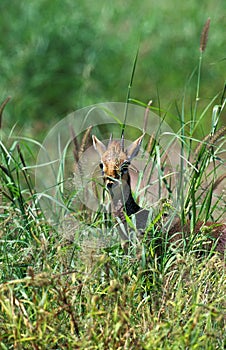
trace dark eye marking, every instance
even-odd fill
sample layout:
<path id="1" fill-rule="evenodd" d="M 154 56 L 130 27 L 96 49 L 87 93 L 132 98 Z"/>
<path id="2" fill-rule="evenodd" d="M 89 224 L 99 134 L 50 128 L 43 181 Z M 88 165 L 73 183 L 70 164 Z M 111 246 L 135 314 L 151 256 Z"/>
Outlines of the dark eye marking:
<path id="1" fill-rule="evenodd" d="M 128 167 L 130 165 L 130 161 L 125 161 L 121 164 L 121 168 L 126 167 Z"/>
<path id="2" fill-rule="evenodd" d="M 102 177 L 104 174 L 104 170 L 103 172 L 104 164 L 102 163 L 103 162 L 99 163 L 99 168 L 100 166 Z"/>
<path id="3" fill-rule="evenodd" d="M 123 162 L 120 168 L 121 173 L 126 173 L 128 171 L 128 167 L 130 164 L 130 162 L 129 161 L 125 161 L 124 164 Z"/>

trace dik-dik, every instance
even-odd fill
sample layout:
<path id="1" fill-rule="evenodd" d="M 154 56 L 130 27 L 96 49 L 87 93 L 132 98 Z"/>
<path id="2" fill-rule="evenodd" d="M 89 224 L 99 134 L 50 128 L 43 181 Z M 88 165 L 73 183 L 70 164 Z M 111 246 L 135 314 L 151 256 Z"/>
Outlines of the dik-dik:
<path id="1" fill-rule="evenodd" d="M 110 194 L 112 203 L 112 210 L 116 218 L 122 223 L 124 227 L 123 229 L 119 227 L 120 233 L 123 239 L 129 238 L 125 234 L 127 227 L 125 216 L 125 214 L 130 217 L 134 214 L 136 223 L 136 229 L 140 234 L 144 233 L 147 226 L 150 211 L 142 208 L 137 204 L 133 197 L 131 189 L 131 179 L 129 171 L 129 167 L 133 159 L 138 155 L 144 135 L 141 136 L 133 142 L 131 144 L 127 149 L 124 149 L 124 141 L 123 137 L 119 142 L 111 139 L 106 147 L 97 137 L 93 135 L 93 144 L 100 157 L 100 170 L 101 168 L 104 183 Z M 226 247 L 226 224 L 216 224 L 212 222 L 205 222 L 205 223 L 198 221 L 193 232 L 198 234 L 203 226 L 210 228 L 210 236 L 217 240 L 216 249 L 219 253 L 224 254 Z M 168 235 L 170 243 L 182 238 L 182 232 L 189 235 L 190 229 L 190 224 L 189 220 L 185 225 L 182 226 L 179 218 L 176 218 L 169 229 Z"/>

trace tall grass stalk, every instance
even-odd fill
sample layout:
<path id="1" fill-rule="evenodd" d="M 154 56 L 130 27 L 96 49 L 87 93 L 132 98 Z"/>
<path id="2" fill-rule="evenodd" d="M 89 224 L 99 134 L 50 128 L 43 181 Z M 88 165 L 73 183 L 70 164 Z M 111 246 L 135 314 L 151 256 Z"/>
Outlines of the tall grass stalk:
<path id="1" fill-rule="evenodd" d="M 208 34 L 210 25 L 210 18 L 208 18 L 203 28 L 200 39 L 200 51 L 198 67 L 197 74 L 197 82 L 196 89 L 195 102 L 194 109 L 192 114 L 192 118 L 190 124 L 190 136 L 193 137 L 194 135 L 194 129 L 196 122 L 197 118 L 198 106 L 200 98 L 200 90 L 201 72 L 202 64 L 204 52 L 205 52 L 208 38 Z"/>

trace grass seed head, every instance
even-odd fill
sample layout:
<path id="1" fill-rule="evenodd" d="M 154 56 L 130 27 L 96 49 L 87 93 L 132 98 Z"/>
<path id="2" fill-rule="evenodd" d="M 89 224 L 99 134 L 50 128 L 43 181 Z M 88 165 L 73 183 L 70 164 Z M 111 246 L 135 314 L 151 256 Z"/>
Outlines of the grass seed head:
<path id="1" fill-rule="evenodd" d="M 205 51 L 208 39 L 208 35 L 210 26 L 210 18 L 208 18 L 203 28 L 200 40 L 200 51 L 203 52 Z"/>

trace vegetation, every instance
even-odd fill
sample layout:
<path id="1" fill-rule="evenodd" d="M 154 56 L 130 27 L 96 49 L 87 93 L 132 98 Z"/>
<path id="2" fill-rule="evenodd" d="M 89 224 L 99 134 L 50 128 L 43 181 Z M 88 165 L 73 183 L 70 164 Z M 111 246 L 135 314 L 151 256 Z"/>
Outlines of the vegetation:
<path id="1" fill-rule="evenodd" d="M 60 114 L 73 105 L 68 94 L 60 107 L 56 102 L 59 96 L 53 93 L 53 101 L 47 90 L 40 99 L 46 99 L 46 105 L 34 102 L 33 97 L 38 99 L 40 90 L 34 90 L 27 98 L 22 88 L 17 90 L 18 94 L 15 111 L 3 105 L 0 115 L 2 122 L 0 145 L 0 312 L 0 349 L 176 349 L 225 349 L 226 292 L 225 259 L 210 251 L 200 255 L 199 242 L 206 239 L 204 230 L 194 237 L 192 233 L 195 221 L 216 218 L 222 222 L 225 214 L 223 192 L 218 192 L 215 201 L 214 196 L 224 160 L 225 144 L 225 128 L 220 128 L 225 106 L 225 90 L 212 93 L 213 98 L 204 105 L 199 103 L 202 61 L 207 39 L 208 27 L 201 38 L 199 66 L 195 89 L 192 82 L 187 84 L 182 100 L 181 108 L 174 115 L 181 126 L 175 135 L 181 142 L 181 156 L 190 155 L 196 146 L 195 159 L 189 158 L 190 166 L 185 170 L 183 160 L 180 166 L 180 215 L 183 221 L 191 217 L 191 239 L 188 244 L 184 241 L 181 247 L 173 247 L 163 243 L 162 256 L 156 253 L 155 241 L 144 240 L 137 245 L 132 246 L 126 255 L 119 242 L 107 247 L 97 246 L 86 237 L 87 226 L 96 232 L 102 231 L 106 219 L 102 213 L 97 214 L 85 208 L 71 214 L 79 223 L 75 231 L 71 232 L 69 224 L 65 223 L 63 229 L 50 223 L 46 218 L 39 204 L 39 195 L 35 192 L 33 170 L 37 151 L 42 145 L 32 138 L 14 136 L 14 129 L 7 135 L 4 125 L 5 115 L 13 120 L 31 107 L 31 117 L 39 115 L 49 104 L 50 108 L 46 113 L 46 118 L 59 108 Z M 48 27 L 47 14 L 58 8 L 50 2 L 38 1 L 26 6 L 28 24 L 34 13 L 47 25 L 42 29 L 45 34 Z M 211 119 L 206 138 L 198 142 L 194 135 L 201 123 L 210 113 Z M 95 28 L 93 16 L 100 9 L 89 8 L 86 2 L 79 8 L 89 11 L 85 23 L 93 24 L 91 32 L 95 35 L 94 28 L 100 31 L 100 22 Z M 88 93 L 86 64 L 81 70 L 81 86 L 79 104 L 83 105 L 82 95 Z M 109 63 L 109 68 L 101 73 L 108 84 L 118 69 Z M 159 167 L 159 150 L 157 139 L 150 152 L 155 161 L 155 166 Z M 40 40 L 38 49 L 44 62 L 44 52 L 51 46 Z M 15 2 L 12 15 L 24 10 L 25 2 Z M 54 36 L 53 45 L 63 45 L 61 52 L 73 41 L 57 40 Z M 160 228 L 155 229 L 154 224 L 149 230 L 158 237 L 164 234 Z M 31 40 L 33 31 L 20 31 L 24 39 Z M 187 110 L 190 87 L 195 98 Z M 163 213 L 160 207 L 153 222 L 157 222 Z M 111 233 L 115 224 L 109 220 L 107 231 Z M 28 47 L 28 52 L 18 50 L 17 55 L 28 53 L 27 59 L 31 65 Z M 5 66 L 4 84 L 8 86 L 6 76 L 9 72 Z M 24 99 L 23 106 L 17 104 L 23 94 Z M 119 7 L 118 11 L 124 15 L 125 7 Z M 57 67 L 59 62 L 50 62 L 51 67 Z M 96 62 L 90 53 L 86 58 Z M 16 70 L 22 72 L 19 60 Z M 39 76 L 36 87 L 41 89 Z M 0 6 L 6 8 L 6 2 L 2 1 Z M 192 117 L 188 120 L 184 117 L 190 113 Z M 3 23 L 10 23 L 5 16 Z M 84 34 L 88 30 L 84 23 Z M 72 6 L 69 0 L 65 6 Z M 41 17 L 46 9 L 46 17 Z M 59 5 L 58 11 L 64 13 Z M 47 69 L 45 74 L 52 74 Z M 48 35 L 53 34 L 49 28 Z M 68 21 L 74 22 L 71 16 Z M 35 76 L 30 83 L 34 84 Z M 36 70 L 41 74 L 39 66 Z"/>

